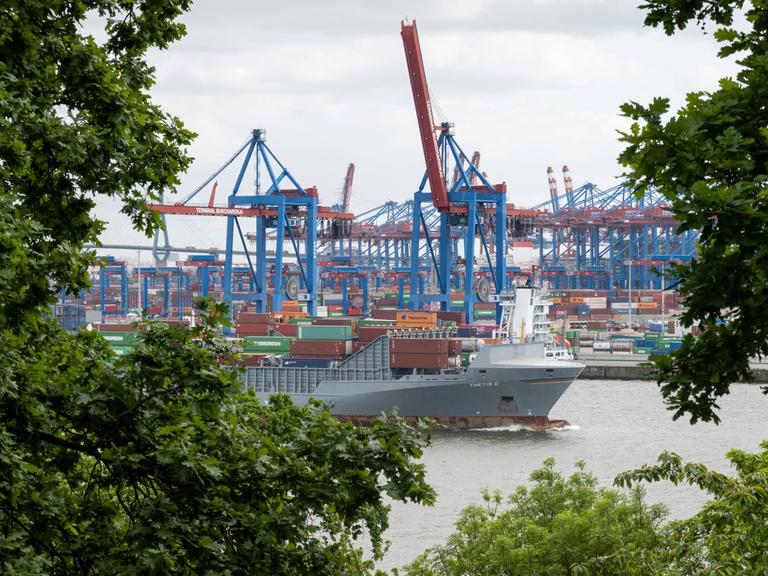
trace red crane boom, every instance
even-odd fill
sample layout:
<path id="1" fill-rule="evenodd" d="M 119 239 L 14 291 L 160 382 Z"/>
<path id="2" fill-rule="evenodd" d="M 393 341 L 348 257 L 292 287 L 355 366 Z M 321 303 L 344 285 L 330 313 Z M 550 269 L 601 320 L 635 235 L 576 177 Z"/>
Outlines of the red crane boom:
<path id="1" fill-rule="evenodd" d="M 471 163 L 475 168 L 479 170 L 480 161 L 481 155 L 479 151 L 475 151 L 471 159 Z M 473 171 L 471 174 L 469 179 L 470 185 L 474 185 L 477 180 L 477 174 Z"/>
<path id="2" fill-rule="evenodd" d="M 435 126 L 429 97 L 429 93 L 415 20 L 411 25 L 401 22 L 401 33 L 415 106 L 432 198 L 433 205 L 440 211 L 446 211 L 449 207 L 448 193 L 439 154 L 436 131 L 439 127 Z"/>
<path id="3" fill-rule="evenodd" d="M 346 175 L 342 193 L 341 212 L 347 213 L 349 209 L 351 198 L 351 194 L 355 170 L 355 164 L 350 162 Z"/>

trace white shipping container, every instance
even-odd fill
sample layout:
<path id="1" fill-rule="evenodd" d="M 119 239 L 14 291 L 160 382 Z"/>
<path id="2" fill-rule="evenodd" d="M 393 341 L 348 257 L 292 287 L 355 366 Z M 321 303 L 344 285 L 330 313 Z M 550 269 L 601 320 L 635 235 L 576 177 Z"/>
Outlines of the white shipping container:
<path id="1" fill-rule="evenodd" d="M 613 302 L 610 304 L 610 308 L 625 309 L 629 309 L 630 307 L 634 310 L 638 308 L 637 303 L 619 302 Z"/>
<path id="2" fill-rule="evenodd" d="M 593 344 L 593 350 L 597 352 L 598 351 L 610 351 L 611 349 L 611 345 L 610 341 L 595 341 Z"/>

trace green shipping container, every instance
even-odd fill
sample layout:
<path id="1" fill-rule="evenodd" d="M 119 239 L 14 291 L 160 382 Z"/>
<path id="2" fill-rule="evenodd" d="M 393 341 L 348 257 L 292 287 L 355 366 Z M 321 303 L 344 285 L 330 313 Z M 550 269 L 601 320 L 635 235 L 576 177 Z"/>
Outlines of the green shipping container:
<path id="1" fill-rule="evenodd" d="M 352 326 L 316 325 L 299 325 L 297 329 L 297 338 L 303 340 L 352 340 Z"/>
<path id="2" fill-rule="evenodd" d="M 376 319 L 365 319 L 358 321 L 358 326 L 361 327 L 392 326 L 396 324 L 396 320 Z"/>
<path id="3" fill-rule="evenodd" d="M 285 353 L 290 352 L 290 344 L 292 339 L 288 337 L 263 337 L 251 336 L 245 338 L 242 347 L 245 352 L 260 353 Z"/>
<path id="4" fill-rule="evenodd" d="M 672 344 L 677 344 L 678 346 L 682 344 L 682 340 L 658 340 L 656 344 L 656 349 L 661 350 L 670 350 Z"/>
<path id="5" fill-rule="evenodd" d="M 132 332 L 99 332 L 112 346 L 132 346 L 138 339 L 138 333 Z"/>
<path id="6" fill-rule="evenodd" d="M 462 300 L 451 300 L 450 303 L 451 306 L 463 306 L 464 302 L 463 298 Z"/>
<path id="7" fill-rule="evenodd" d="M 480 317 L 495 317 L 497 311 L 493 310 L 475 310 L 473 315 Z"/>
<path id="8" fill-rule="evenodd" d="M 127 354 L 133 351 L 133 347 L 131 346 L 111 346 L 112 351 L 115 352 L 118 356 L 122 356 Z"/>

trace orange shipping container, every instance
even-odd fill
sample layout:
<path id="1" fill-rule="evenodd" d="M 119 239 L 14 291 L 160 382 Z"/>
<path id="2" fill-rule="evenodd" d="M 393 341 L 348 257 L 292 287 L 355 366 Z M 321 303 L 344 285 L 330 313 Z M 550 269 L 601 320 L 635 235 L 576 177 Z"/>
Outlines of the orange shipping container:
<path id="1" fill-rule="evenodd" d="M 280 318 L 282 318 L 282 323 L 289 323 L 291 318 L 304 318 L 308 317 L 308 313 L 303 311 L 284 311 L 276 314 L 274 319 L 278 322 L 280 322 Z"/>
<path id="2" fill-rule="evenodd" d="M 396 323 L 415 324 L 417 323 L 425 325 L 436 325 L 437 319 L 437 314 L 434 312 L 410 311 L 398 311 L 396 319 Z"/>

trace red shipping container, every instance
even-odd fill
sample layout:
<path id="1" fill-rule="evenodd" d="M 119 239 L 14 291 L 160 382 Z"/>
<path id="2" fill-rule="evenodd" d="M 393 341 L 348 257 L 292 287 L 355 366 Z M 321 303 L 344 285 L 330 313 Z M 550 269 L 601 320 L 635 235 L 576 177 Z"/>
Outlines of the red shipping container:
<path id="1" fill-rule="evenodd" d="M 297 335 L 298 324 L 276 324 L 275 329 L 278 332 L 283 336 L 296 337 Z"/>
<path id="2" fill-rule="evenodd" d="M 392 338 L 390 341 L 390 349 L 391 353 L 396 354 L 402 353 L 407 354 L 447 355 L 449 351 L 449 343 L 448 339 L 409 338 Z"/>
<path id="3" fill-rule="evenodd" d="M 240 312 L 237 318 L 237 322 L 243 324 L 272 324 L 274 320 L 272 313 Z"/>
<path id="4" fill-rule="evenodd" d="M 336 357 L 343 356 L 351 351 L 351 342 L 346 341 L 328 340 L 295 340 L 291 342 L 291 355 L 297 357 L 304 356 L 321 357 L 332 356 Z"/>
<path id="5" fill-rule="evenodd" d="M 267 355 L 257 354 L 251 354 L 249 355 L 243 355 L 242 360 L 238 361 L 237 363 L 244 366 L 260 366 L 262 363 L 262 359 Z"/>
<path id="6" fill-rule="evenodd" d="M 334 318 L 316 318 L 313 322 L 313 324 L 318 325 L 323 325 L 346 326 L 353 326 L 353 322 L 351 319 L 339 318 Z"/>
<path id="7" fill-rule="evenodd" d="M 374 309 L 371 313 L 371 318 L 377 319 L 381 319 L 396 320 L 398 312 L 397 310 L 392 310 L 388 309 L 384 310 L 378 309 Z"/>
<path id="8" fill-rule="evenodd" d="M 120 323 L 114 323 L 112 324 L 95 324 L 93 325 L 96 330 L 100 332 L 137 332 L 137 328 L 133 324 L 127 323 L 124 324 Z"/>
<path id="9" fill-rule="evenodd" d="M 449 366 L 449 355 L 402 353 L 390 353 L 390 366 L 393 368 L 413 368 L 436 369 L 447 369 Z"/>
<path id="10" fill-rule="evenodd" d="M 394 327 L 372 326 L 362 326 L 358 330 L 360 342 L 370 342 L 397 329 Z"/>
<path id="11" fill-rule="evenodd" d="M 368 342 L 364 342 L 360 341 L 358 342 L 353 342 L 352 347 L 352 354 L 354 354 L 358 352 L 368 344 Z"/>
<path id="12" fill-rule="evenodd" d="M 238 323 L 235 327 L 235 333 L 237 337 L 250 336 L 267 336 L 270 332 L 270 324 L 242 324 Z"/>
<path id="13" fill-rule="evenodd" d="M 376 305 L 379 306 L 398 306 L 399 304 L 399 299 L 397 298 L 380 298 L 376 300 Z"/>
<path id="14" fill-rule="evenodd" d="M 464 313 L 460 311 L 438 311 L 437 316 L 438 320 L 448 321 L 452 321 L 460 324 L 464 322 Z"/>

